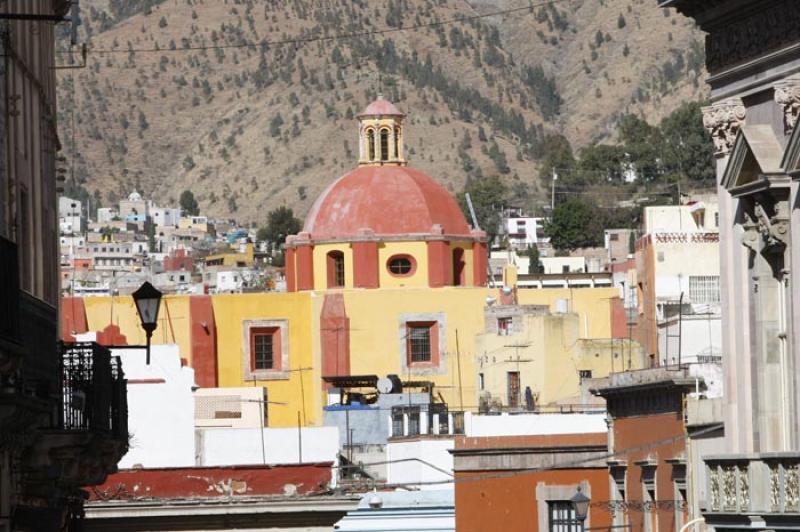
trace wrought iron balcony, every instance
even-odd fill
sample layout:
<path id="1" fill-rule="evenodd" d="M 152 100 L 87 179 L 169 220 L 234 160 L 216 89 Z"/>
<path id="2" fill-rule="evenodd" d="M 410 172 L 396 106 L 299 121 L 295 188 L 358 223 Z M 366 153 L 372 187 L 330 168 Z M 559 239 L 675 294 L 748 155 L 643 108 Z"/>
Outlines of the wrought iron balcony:
<path id="1" fill-rule="evenodd" d="M 127 397 L 126 382 L 119 357 L 112 356 L 109 349 L 93 342 L 87 343 L 64 344 L 60 367 L 62 394 L 60 429 L 66 432 L 89 432 L 103 435 L 115 440 L 127 440 L 128 435 L 127 416 Z"/>
<path id="2" fill-rule="evenodd" d="M 19 318 L 20 310 L 19 274 L 17 245 L 9 240 L 0 236 L 0 316 L 4 317 L 0 321 L 0 341 L 15 343 L 20 343 L 20 323 Z"/>
<path id="3" fill-rule="evenodd" d="M 706 508 L 704 512 L 707 524 L 727 528 L 750 527 L 754 521 L 763 522 L 767 528 L 785 528 L 787 523 L 800 524 L 800 452 L 785 452 L 780 453 L 764 453 L 756 455 L 730 455 L 706 457 Z"/>

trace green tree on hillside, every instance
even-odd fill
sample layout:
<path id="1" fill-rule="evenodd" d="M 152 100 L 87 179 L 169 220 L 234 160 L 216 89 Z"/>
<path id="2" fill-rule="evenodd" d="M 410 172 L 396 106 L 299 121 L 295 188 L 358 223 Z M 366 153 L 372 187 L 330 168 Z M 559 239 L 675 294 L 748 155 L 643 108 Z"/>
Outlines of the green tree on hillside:
<path id="1" fill-rule="evenodd" d="M 302 225 L 301 221 L 295 217 L 292 209 L 285 206 L 281 206 L 267 213 L 267 225 L 259 229 L 257 233 L 257 239 L 269 242 L 275 246 L 281 246 L 285 241 L 287 236 L 300 232 Z"/>
<path id="2" fill-rule="evenodd" d="M 467 220 L 472 224 L 472 220 L 466 199 L 466 193 L 470 196 L 480 228 L 486 232 L 491 242 L 498 233 L 501 220 L 502 208 L 507 196 L 508 191 L 506 185 L 496 176 L 468 181 L 463 191 L 457 195 L 458 202 Z"/>
<path id="3" fill-rule="evenodd" d="M 663 120 L 659 127 L 663 143 L 662 154 L 665 174 L 679 177 L 694 182 L 714 183 L 715 177 L 712 139 L 702 123 L 701 102 L 690 102 L 682 105 Z"/>
<path id="4" fill-rule="evenodd" d="M 576 162 L 570 142 L 562 135 L 549 135 L 544 138 L 542 149 L 542 155 L 539 176 L 543 184 L 550 185 L 553 175 L 553 169 L 561 177 L 564 173 L 568 179 L 576 166 Z"/>
<path id="5" fill-rule="evenodd" d="M 589 200 L 579 197 L 574 197 L 557 204 L 549 220 L 544 227 L 545 233 L 551 240 L 551 244 L 558 250 L 565 250 L 569 251 L 579 248 L 599 246 L 603 243 L 603 232 L 604 226 L 597 206 Z"/>
<path id="6" fill-rule="evenodd" d="M 184 190 L 181 194 L 179 201 L 180 206 L 184 215 L 195 216 L 199 214 L 199 207 L 198 203 L 195 198 L 193 193 L 189 190 Z"/>

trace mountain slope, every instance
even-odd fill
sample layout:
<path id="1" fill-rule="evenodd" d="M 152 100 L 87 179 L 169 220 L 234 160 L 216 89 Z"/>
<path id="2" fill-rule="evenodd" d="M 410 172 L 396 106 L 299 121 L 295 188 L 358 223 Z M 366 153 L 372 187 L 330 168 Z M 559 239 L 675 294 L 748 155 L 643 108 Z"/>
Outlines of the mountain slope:
<path id="1" fill-rule="evenodd" d="M 163 203 L 176 203 L 182 189 L 193 189 L 204 212 L 262 223 L 266 210 L 285 203 L 303 214 L 326 185 L 356 164 L 357 126 L 353 117 L 381 91 L 409 114 L 406 138 L 410 163 L 437 178 L 455 192 L 467 179 L 500 173 L 522 201 L 532 202 L 541 193 L 536 171 L 543 135 L 560 131 L 577 147 L 611 136 L 616 118 L 623 112 L 637 112 L 655 121 L 670 112 L 680 101 L 703 97 L 697 31 L 673 12 L 667 17 L 643 0 L 564 1 L 542 8 L 520 1 L 390 0 L 384 2 L 313 0 L 87 0 L 81 31 L 89 46 L 87 69 L 59 70 L 60 135 L 77 181 L 106 205 L 135 188 Z M 505 14 L 446 23 L 456 18 L 495 13 L 502 10 L 516 10 Z"/>

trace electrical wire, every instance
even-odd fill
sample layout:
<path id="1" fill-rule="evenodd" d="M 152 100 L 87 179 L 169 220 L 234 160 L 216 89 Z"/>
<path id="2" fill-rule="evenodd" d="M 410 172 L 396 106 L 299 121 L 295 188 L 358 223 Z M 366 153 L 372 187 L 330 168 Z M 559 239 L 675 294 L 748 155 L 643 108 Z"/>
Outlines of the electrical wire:
<path id="1" fill-rule="evenodd" d="M 571 0 L 547 0 L 534 3 L 532 2 L 526 6 L 493 11 L 488 13 L 458 16 L 447 19 L 416 24 L 410 26 L 388 27 L 329 36 L 309 37 L 295 37 L 277 40 L 263 40 L 252 43 L 240 43 L 232 44 L 191 46 L 173 49 L 149 48 L 139 48 L 117 49 L 89 48 L 88 52 L 100 55 L 142 53 L 168 53 L 207 50 L 215 50 L 292 45 L 299 46 L 316 42 L 329 42 L 370 36 L 411 31 L 425 28 L 451 25 L 498 16 L 502 16 L 527 11 L 532 13 L 534 8 L 558 4 L 573 1 Z M 67 51 L 58 51 L 58 53 L 67 53 Z"/>
<path id="2" fill-rule="evenodd" d="M 387 488 L 409 486 L 437 485 L 484 481 L 509 478 L 541 472 L 593 464 L 613 458 L 617 458 L 650 450 L 714 432 L 724 428 L 724 423 L 717 423 L 694 432 L 682 434 L 671 437 L 650 441 L 644 444 L 602 454 L 591 457 L 562 462 L 546 466 L 515 469 L 511 471 L 505 471 L 489 474 L 478 474 L 446 479 L 400 484 L 387 484 L 380 487 Z M 410 459 L 400 459 L 396 461 L 392 460 L 370 463 L 361 463 L 357 465 L 346 465 L 332 466 L 333 469 L 348 469 L 374 465 L 384 465 L 407 461 Z M 493 450 L 503 451 L 502 447 Z"/>

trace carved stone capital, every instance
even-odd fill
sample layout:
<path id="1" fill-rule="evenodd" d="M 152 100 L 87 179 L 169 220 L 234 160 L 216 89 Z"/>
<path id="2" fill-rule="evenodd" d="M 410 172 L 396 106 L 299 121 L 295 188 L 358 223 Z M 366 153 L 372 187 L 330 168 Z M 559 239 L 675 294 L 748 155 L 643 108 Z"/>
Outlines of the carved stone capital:
<path id="1" fill-rule="evenodd" d="M 782 107 L 784 114 L 784 131 L 786 135 L 790 135 L 795 127 L 800 109 L 800 75 L 794 75 L 777 82 L 774 86 L 774 99 L 776 103 Z"/>
<path id="2" fill-rule="evenodd" d="M 744 232 L 742 236 L 742 244 L 756 253 L 764 252 L 773 253 L 782 253 L 789 243 L 789 227 L 790 223 L 788 201 L 777 201 L 774 207 L 774 213 L 771 217 L 762 205 L 757 203 L 754 207 L 754 218 L 745 212 L 745 219 L 742 225 Z"/>
<path id="3" fill-rule="evenodd" d="M 704 126 L 711 134 L 715 147 L 715 155 L 719 157 L 727 155 L 731 150 L 739 129 L 744 124 L 746 113 L 746 109 L 741 99 L 737 98 L 731 98 L 702 108 Z"/>

